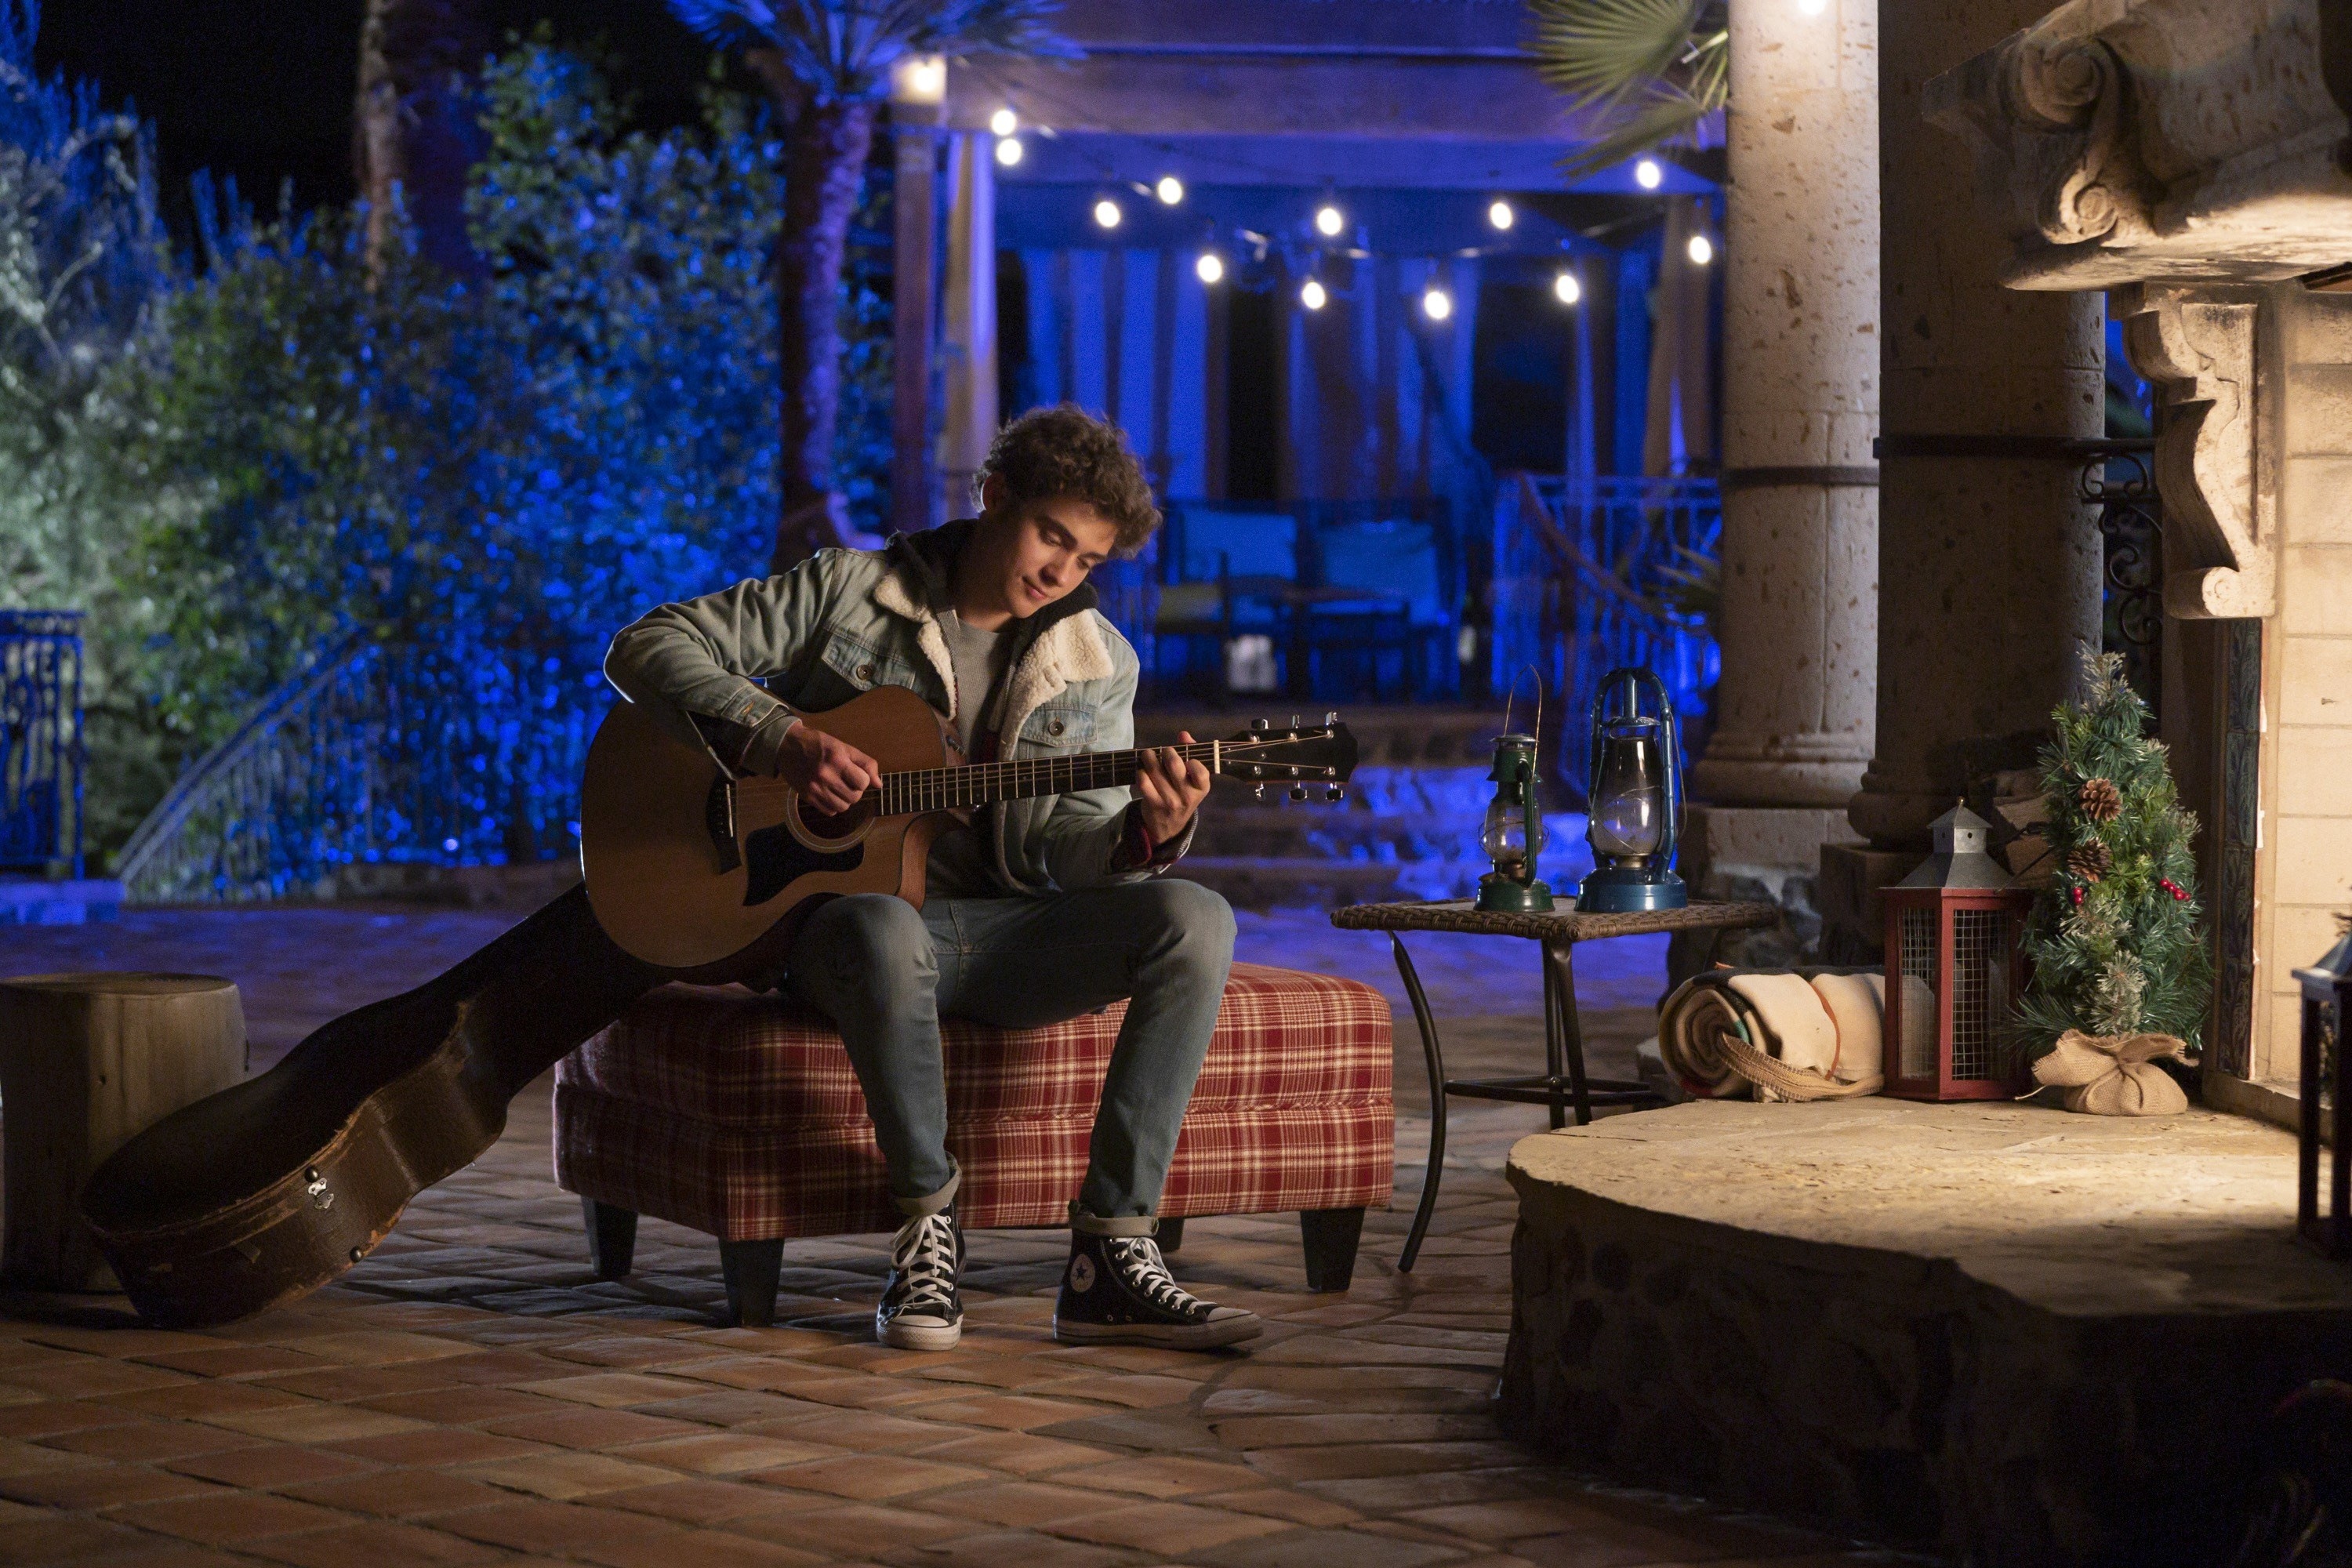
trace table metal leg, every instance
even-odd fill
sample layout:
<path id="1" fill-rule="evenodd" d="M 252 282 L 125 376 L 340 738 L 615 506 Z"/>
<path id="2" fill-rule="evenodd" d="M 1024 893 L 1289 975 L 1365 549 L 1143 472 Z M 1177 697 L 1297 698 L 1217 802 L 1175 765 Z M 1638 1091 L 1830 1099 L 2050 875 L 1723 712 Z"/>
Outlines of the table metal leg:
<path id="1" fill-rule="evenodd" d="M 1394 954 L 1422 1037 L 1429 1082 L 1432 1122 L 1429 1152 L 1422 1195 L 1399 1262 L 1399 1272 L 1411 1272 L 1433 1215 L 1443 1164 L 1447 1124 L 1446 1081 L 1438 1034 L 1426 995 L 1406 948 L 1397 932 L 1390 931 Z"/>
<path id="2" fill-rule="evenodd" d="M 1564 942 L 1544 945 L 1545 985 L 1549 1005 L 1548 1047 L 1550 1053 L 1550 1071 L 1556 1082 L 1560 1075 L 1564 1056 L 1578 1126 L 1590 1125 L 1592 1114 L 1573 979 L 1572 943 Z M 1551 1108 L 1553 1128 L 1563 1127 L 1561 1104 L 1555 1096 Z"/>

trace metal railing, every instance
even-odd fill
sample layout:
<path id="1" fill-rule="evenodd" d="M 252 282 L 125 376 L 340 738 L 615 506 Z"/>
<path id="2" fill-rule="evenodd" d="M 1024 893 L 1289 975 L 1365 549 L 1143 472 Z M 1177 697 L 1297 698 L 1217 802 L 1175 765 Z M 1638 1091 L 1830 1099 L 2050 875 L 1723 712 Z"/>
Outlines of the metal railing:
<path id="1" fill-rule="evenodd" d="M 85 743 L 82 722 L 82 615 L 78 611 L 0 610 L 0 869 L 47 872 L 62 865 L 78 879 L 83 873 L 83 802 Z"/>
<path id="2" fill-rule="evenodd" d="M 1711 568 L 1720 546 L 1721 502 L 1716 480 L 1607 477 L 1575 486 L 1559 478 L 1518 474 L 1498 488 L 1490 592 L 1492 679 L 1498 693 L 1530 665 L 1542 676 L 1549 695 L 1542 753 L 1573 792 L 1585 775 L 1585 716 L 1602 676 L 1621 665 L 1648 668 L 1664 682 L 1682 719 L 1685 746 L 1695 752 L 1706 729 L 1721 656 L 1703 612 L 1684 605 L 1691 581 Z"/>
<path id="3" fill-rule="evenodd" d="M 600 687 L 562 678 L 562 661 L 522 650 L 474 650 L 462 661 L 446 650 L 352 639 L 328 649 L 257 705 L 229 740 L 191 767 L 137 829 L 118 859 L 118 875 L 135 902 L 238 901 L 311 892 L 353 863 L 500 864 L 542 860 L 577 849 L 577 794 L 589 741 L 610 701 Z"/>

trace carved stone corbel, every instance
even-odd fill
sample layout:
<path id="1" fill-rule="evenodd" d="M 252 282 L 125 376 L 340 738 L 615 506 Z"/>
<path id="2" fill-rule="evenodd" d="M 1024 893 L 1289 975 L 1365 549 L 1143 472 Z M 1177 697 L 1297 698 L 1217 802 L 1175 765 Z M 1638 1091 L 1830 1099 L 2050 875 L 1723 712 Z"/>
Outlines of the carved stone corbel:
<path id="1" fill-rule="evenodd" d="M 2143 284 L 2115 290 L 2112 306 L 2123 319 L 2132 364 L 2158 388 L 2162 409 L 2157 455 L 2158 484 L 2164 501 L 2165 610 L 2175 618 L 2264 618 L 2276 612 L 2275 542 L 2262 536 L 2257 457 L 2256 386 L 2256 304 L 2175 285 Z"/>

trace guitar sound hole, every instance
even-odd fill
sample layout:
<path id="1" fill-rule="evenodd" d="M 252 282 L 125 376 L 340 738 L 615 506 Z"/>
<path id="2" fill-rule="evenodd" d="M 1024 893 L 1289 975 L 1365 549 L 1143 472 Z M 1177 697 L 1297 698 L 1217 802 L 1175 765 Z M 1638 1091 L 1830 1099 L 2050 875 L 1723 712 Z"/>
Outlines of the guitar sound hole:
<path id="1" fill-rule="evenodd" d="M 860 834 L 876 817 L 878 804 L 876 796 L 868 794 L 844 813 L 827 815 L 821 812 L 803 797 L 796 797 L 795 805 L 800 826 L 809 837 L 822 841 L 835 841 Z"/>

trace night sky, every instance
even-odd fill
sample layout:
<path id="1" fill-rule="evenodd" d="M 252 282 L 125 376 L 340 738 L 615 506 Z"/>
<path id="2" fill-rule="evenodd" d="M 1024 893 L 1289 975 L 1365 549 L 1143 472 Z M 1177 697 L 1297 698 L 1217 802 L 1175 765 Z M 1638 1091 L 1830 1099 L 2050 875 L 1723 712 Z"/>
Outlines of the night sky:
<path id="1" fill-rule="evenodd" d="M 46 0 L 37 49 L 41 66 L 95 81 L 110 108 L 130 101 L 157 127 L 163 192 L 174 220 L 185 219 L 187 176 L 201 167 L 236 177 L 245 197 L 266 213 L 275 211 L 280 183 L 291 179 L 298 206 L 349 201 L 353 192 L 351 153 L 352 111 L 363 0 Z M 486 0 L 483 11 L 495 41 L 550 21 L 561 41 L 597 55 L 638 103 L 641 120 L 658 124 L 690 117 L 712 51 L 673 18 L 663 0 Z"/>

